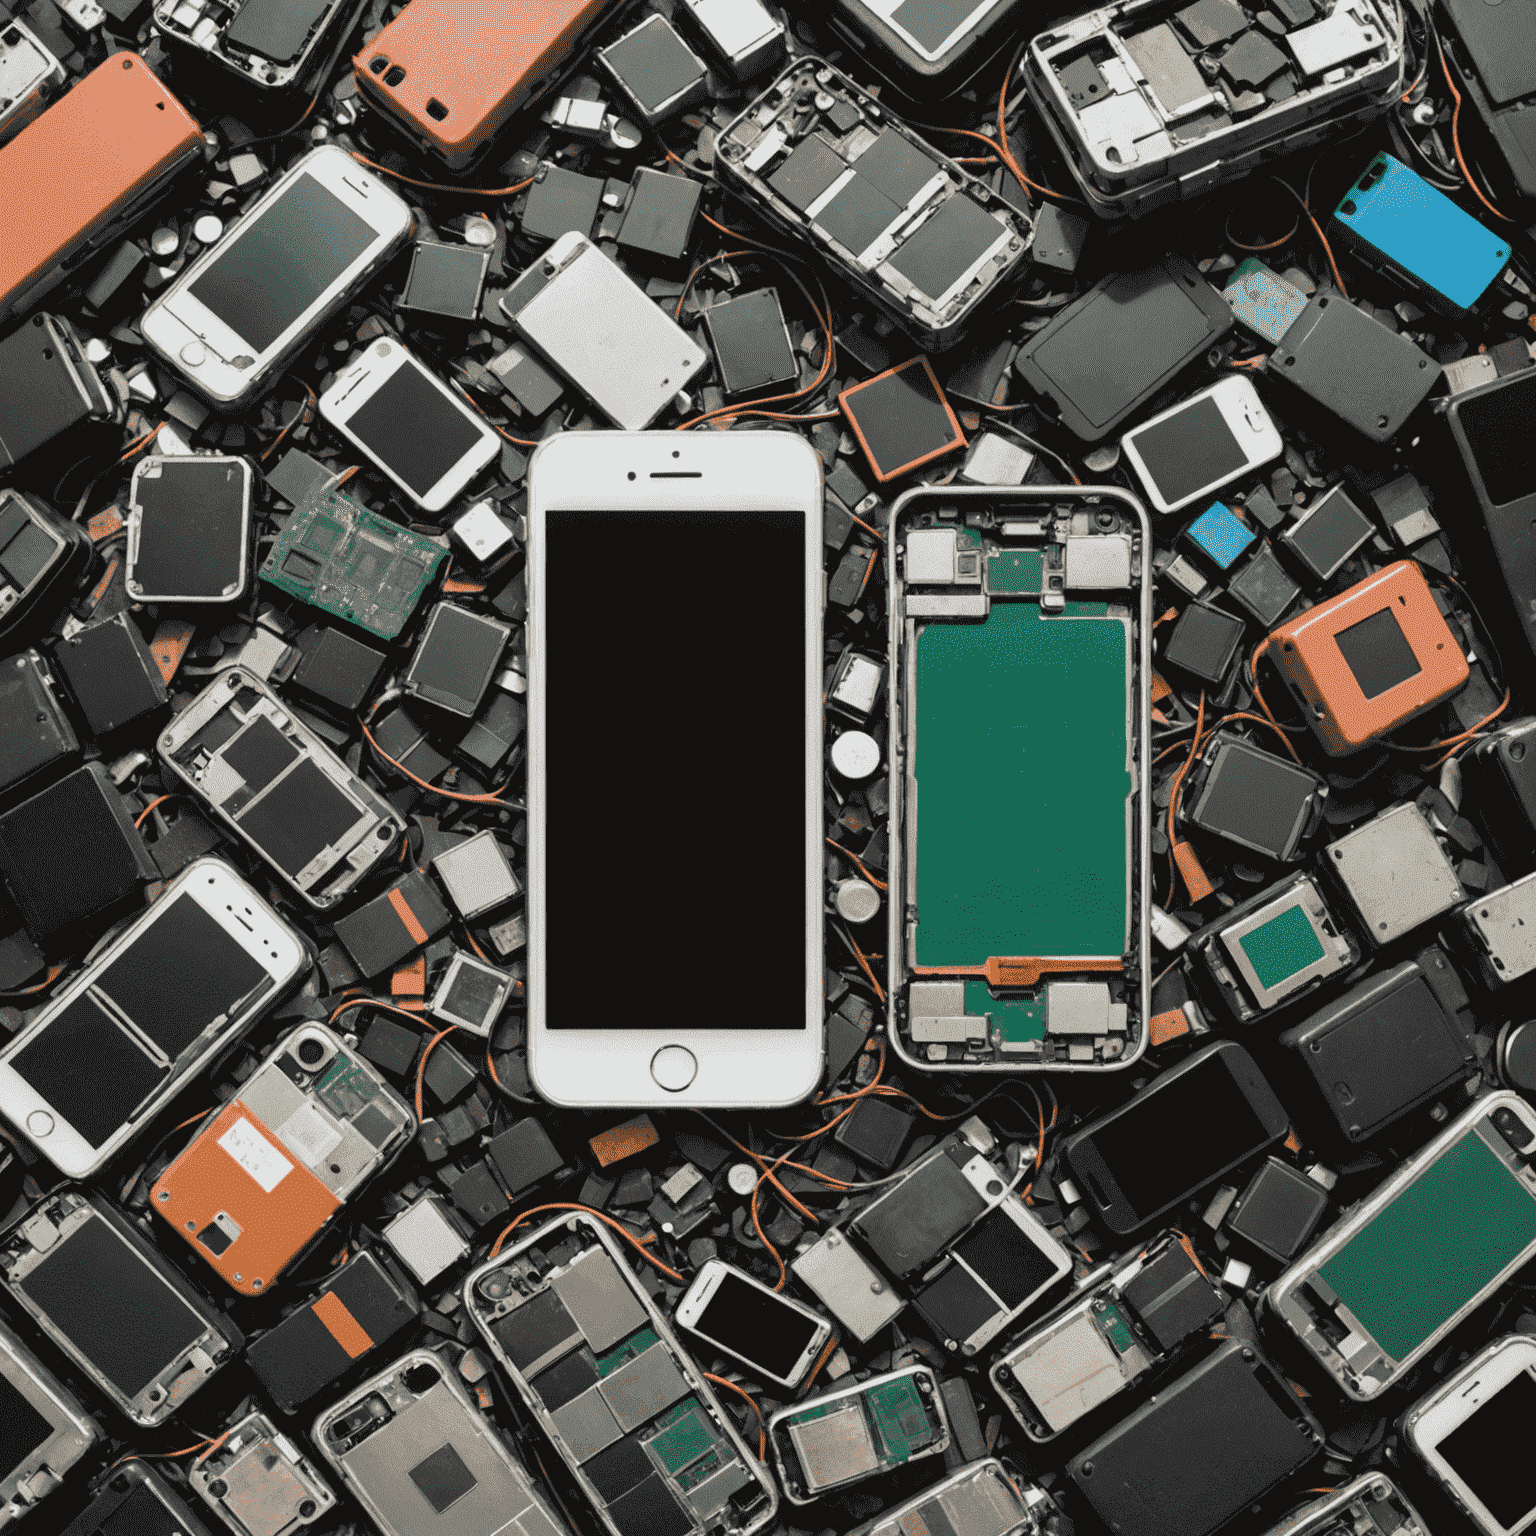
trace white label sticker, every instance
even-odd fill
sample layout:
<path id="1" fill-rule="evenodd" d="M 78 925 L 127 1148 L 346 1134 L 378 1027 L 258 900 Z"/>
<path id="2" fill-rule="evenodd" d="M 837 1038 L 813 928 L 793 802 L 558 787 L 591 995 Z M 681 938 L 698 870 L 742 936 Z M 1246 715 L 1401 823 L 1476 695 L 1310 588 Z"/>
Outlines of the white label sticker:
<path id="1" fill-rule="evenodd" d="M 248 1120 L 242 1116 L 219 1139 L 219 1145 L 270 1194 L 295 1166 L 264 1138 Z"/>
<path id="2" fill-rule="evenodd" d="M 342 1133 L 330 1125 L 313 1104 L 305 1103 L 279 1127 L 279 1133 L 285 1145 L 313 1169 L 324 1161 L 342 1140 Z"/>

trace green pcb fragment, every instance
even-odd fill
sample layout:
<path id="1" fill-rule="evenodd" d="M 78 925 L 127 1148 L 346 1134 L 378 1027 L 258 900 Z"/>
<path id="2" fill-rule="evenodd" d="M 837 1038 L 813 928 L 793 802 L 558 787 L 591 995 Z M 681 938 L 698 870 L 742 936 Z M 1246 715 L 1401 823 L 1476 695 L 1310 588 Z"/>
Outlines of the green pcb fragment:
<path id="1" fill-rule="evenodd" d="M 1122 1356 L 1136 1346 L 1135 1335 L 1123 1314 L 1115 1304 L 1109 1302 L 1096 1317 L 1101 1330 L 1113 1348 Z"/>
<path id="2" fill-rule="evenodd" d="M 646 1328 L 638 1331 L 606 1353 L 595 1358 L 600 1377 L 606 1377 L 659 1342 L 658 1336 L 652 1329 Z"/>
<path id="3" fill-rule="evenodd" d="M 991 957 L 1119 957 L 1125 953 L 1129 931 L 1131 770 L 1129 621 L 1109 614 L 1104 603 L 1068 603 L 1061 615 L 1044 616 L 1034 603 L 995 603 L 983 623 L 927 622 L 917 634 L 910 725 L 915 798 L 916 964 L 940 969 L 983 965 Z"/>
<path id="4" fill-rule="evenodd" d="M 911 1378 L 907 1377 L 872 1389 L 865 1398 L 888 1462 L 902 1463 L 933 1440 L 933 1434 L 925 1405 Z"/>
<path id="5" fill-rule="evenodd" d="M 1009 550 L 989 558 L 987 573 L 987 590 L 994 594 L 1011 593 L 1040 594 L 1044 588 L 1045 552 L 1036 550 Z"/>
<path id="6" fill-rule="evenodd" d="M 1047 1032 L 1047 1009 L 1044 1001 L 1019 998 L 1000 998 L 993 995 L 987 981 L 973 978 L 964 982 L 965 1014 L 975 1016 L 990 1015 L 990 1026 L 999 1031 L 1003 1041 L 1012 1043 L 1043 1039 Z"/>
<path id="7" fill-rule="evenodd" d="M 1325 951 L 1302 907 L 1296 904 L 1239 939 L 1239 943 L 1264 989 L 1271 989 L 1324 957 Z"/>
<path id="8" fill-rule="evenodd" d="M 735 1460 L 735 1454 L 725 1443 L 716 1441 L 707 1453 L 675 1476 L 674 1480 L 679 1489 L 686 1493 L 701 1485 L 721 1469 Z"/>
<path id="9" fill-rule="evenodd" d="M 717 1438 L 708 1425 L 695 1399 L 687 1398 L 666 1416 L 663 1427 L 648 1443 L 652 1452 L 669 1474 L 676 1475 L 697 1460 L 714 1446 Z"/>
<path id="10" fill-rule="evenodd" d="M 368 1071 L 343 1052 L 339 1052 L 334 1062 L 315 1088 L 316 1097 L 340 1119 L 351 1119 L 374 1098 L 378 1096 L 380 1089 Z"/>

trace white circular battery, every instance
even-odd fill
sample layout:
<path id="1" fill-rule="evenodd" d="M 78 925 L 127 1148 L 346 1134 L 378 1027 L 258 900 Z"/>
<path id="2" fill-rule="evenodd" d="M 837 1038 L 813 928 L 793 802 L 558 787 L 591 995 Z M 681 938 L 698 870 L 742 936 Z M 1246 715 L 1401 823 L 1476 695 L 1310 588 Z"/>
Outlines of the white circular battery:
<path id="1" fill-rule="evenodd" d="M 840 881 L 834 889 L 833 900 L 834 907 L 844 920 L 856 924 L 862 924 L 874 918 L 879 911 L 881 898 L 877 890 L 866 881 L 855 877 Z"/>
<path id="2" fill-rule="evenodd" d="M 865 731 L 849 730 L 838 736 L 831 746 L 830 753 L 833 767 L 843 778 L 853 781 L 861 781 L 869 778 L 879 769 L 881 754 L 877 741 Z"/>

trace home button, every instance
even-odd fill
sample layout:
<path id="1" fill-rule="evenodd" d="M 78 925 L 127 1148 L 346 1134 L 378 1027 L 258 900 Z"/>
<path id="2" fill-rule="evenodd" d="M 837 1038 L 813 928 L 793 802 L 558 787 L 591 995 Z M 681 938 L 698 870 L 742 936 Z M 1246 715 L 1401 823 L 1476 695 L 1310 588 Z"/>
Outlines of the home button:
<path id="1" fill-rule="evenodd" d="M 28 1116 L 26 1122 L 26 1129 L 32 1135 L 40 1138 L 47 1137 L 55 1129 L 55 1121 L 53 1116 L 45 1111 L 32 1111 Z"/>
<path id="2" fill-rule="evenodd" d="M 679 1092 L 688 1087 L 694 1079 L 697 1071 L 697 1062 L 692 1052 L 680 1046 L 670 1045 L 659 1050 L 652 1059 L 651 1073 L 658 1086 L 670 1092 Z"/>

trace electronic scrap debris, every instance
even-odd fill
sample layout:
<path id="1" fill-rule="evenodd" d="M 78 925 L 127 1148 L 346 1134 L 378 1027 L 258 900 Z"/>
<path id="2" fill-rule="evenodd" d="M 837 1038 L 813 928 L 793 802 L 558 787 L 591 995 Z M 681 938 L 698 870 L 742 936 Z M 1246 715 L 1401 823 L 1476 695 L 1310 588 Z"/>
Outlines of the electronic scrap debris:
<path id="1" fill-rule="evenodd" d="M 1536 1380 L 1536 0 L 412 0 L 0 0 L 0 1225 L 0 1528 L 91 1536 L 1536 1536 L 1528 1453 Z"/>

